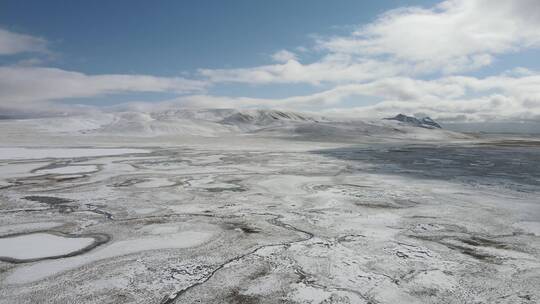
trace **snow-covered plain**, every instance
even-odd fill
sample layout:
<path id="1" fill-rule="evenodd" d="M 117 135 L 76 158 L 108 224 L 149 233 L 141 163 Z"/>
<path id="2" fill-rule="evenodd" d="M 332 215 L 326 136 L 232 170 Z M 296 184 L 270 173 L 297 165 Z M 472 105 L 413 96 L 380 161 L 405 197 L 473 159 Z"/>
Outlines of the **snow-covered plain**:
<path id="1" fill-rule="evenodd" d="M 465 134 L 409 126 L 395 121 L 339 121 L 295 113 L 272 111 L 200 110 L 192 111 L 173 110 L 156 113 L 120 113 L 97 117 L 57 118 L 46 128 L 47 120 L 0 121 L 0 256 L 49 259 L 29 261 L 0 261 L 0 303 L 419 303 L 537 303 L 540 299 L 540 202 L 540 142 L 534 138 L 523 139 Z M 94 239 L 88 236 L 103 236 L 99 246 L 79 251 Z M 75 251 L 72 256 L 57 256 Z"/>

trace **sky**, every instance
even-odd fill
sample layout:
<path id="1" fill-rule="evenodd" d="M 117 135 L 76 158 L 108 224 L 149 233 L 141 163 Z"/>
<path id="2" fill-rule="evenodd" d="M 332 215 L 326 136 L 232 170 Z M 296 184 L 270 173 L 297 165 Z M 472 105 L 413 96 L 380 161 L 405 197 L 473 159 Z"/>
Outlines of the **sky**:
<path id="1" fill-rule="evenodd" d="M 307 0 L 285 1 L 244 0 L 226 1 L 209 0 L 187 1 L 58 1 L 2 0 L 0 4 L 0 113 L 63 112 L 73 109 L 145 106 L 149 108 L 165 105 L 184 107 L 221 108 L 275 108 L 356 117 L 383 117 L 400 113 L 420 116 L 427 115 L 446 122 L 540 122 L 540 0 L 495 1 L 487 0 L 405 1 Z"/>

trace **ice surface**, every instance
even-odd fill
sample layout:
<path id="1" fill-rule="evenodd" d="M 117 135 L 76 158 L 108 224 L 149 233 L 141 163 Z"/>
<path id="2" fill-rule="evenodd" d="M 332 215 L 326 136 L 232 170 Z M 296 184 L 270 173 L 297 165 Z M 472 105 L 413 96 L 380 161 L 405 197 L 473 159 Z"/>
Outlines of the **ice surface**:
<path id="1" fill-rule="evenodd" d="M 145 153 L 148 151 L 141 149 L 119 148 L 114 149 L 114 148 L 109 149 L 97 148 L 92 149 L 84 148 L 31 148 L 9 147 L 0 147 L 0 159 L 28 159 L 51 158 L 62 158 L 85 157 L 90 157 L 110 155 L 118 155 L 134 153 Z"/>
<path id="2" fill-rule="evenodd" d="M 41 174 L 69 174 L 86 173 L 93 172 L 98 170 L 97 166 L 93 165 L 80 165 L 76 166 L 65 166 L 53 168 L 36 170 L 36 173 Z"/>
<path id="3" fill-rule="evenodd" d="M 33 233 L 31 234 L 26 234 L 9 237 L 0 238 L 0 256 L 5 257 L 23 260 L 28 259 L 33 259 L 58 256 L 67 254 L 84 248 L 90 245 L 94 242 L 94 238 L 87 238 L 83 237 L 79 238 L 67 237 L 60 236 L 47 233 Z"/>
<path id="4" fill-rule="evenodd" d="M 3 235 L 25 232 L 29 231 L 44 230 L 49 229 L 63 225 L 63 223 L 57 222 L 31 222 L 29 223 L 24 223 L 1 226 L 0 227 L 0 234 L 5 234 Z"/>
<path id="5" fill-rule="evenodd" d="M 161 187 L 170 186 L 175 184 L 176 183 L 165 178 L 150 178 L 134 185 L 139 188 L 154 188 Z"/>
<path id="6" fill-rule="evenodd" d="M 7 283 L 14 284 L 28 283 L 87 264 L 101 260 L 134 253 L 143 251 L 165 249 L 175 249 L 193 247 L 202 244 L 211 238 L 214 233 L 205 231 L 184 231 L 176 233 L 139 239 L 120 241 L 83 255 L 66 258 L 59 260 L 44 261 L 28 266 L 18 268 L 6 278 Z M 50 245 L 50 252 L 56 252 L 68 247 L 62 241 L 58 241 Z M 23 243 L 20 247 L 21 250 L 35 248 L 33 244 Z M 32 241 L 48 241 L 40 236 Z M 4 249 L 9 253 L 18 252 L 17 250 L 9 251 L 11 249 Z M 60 246 L 61 249 L 55 249 L 55 246 Z M 79 249 L 82 243 L 78 241 Z M 85 239 L 84 243 L 88 243 L 88 239 Z M 6 245 L 11 245 L 7 242 Z M 24 253 L 19 254 L 24 255 Z"/>

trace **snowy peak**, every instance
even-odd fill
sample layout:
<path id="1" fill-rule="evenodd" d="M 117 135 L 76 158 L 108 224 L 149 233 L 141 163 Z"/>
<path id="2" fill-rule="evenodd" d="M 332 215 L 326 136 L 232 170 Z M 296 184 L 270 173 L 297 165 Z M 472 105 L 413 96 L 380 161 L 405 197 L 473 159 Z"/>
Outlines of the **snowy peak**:
<path id="1" fill-rule="evenodd" d="M 272 110 L 247 110 L 225 109 L 168 109 L 166 110 L 146 112 L 152 119 L 160 121 L 191 120 L 212 122 L 232 125 L 241 124 L 249 124 L 260 125 L 273 124 L 277 122 L 315 122 L 323 119 L 317 118 L 309 115 L 286 111 Z"/>
<path id="2" fill-rule="evenodd" d="M 439 124 L 435 121 L 429 117 L 425 117 L 421 119 L 422 124 L 425 126 L 436 128 L 442 128 L 440 124 Z"/>
<path id="3" fill-rule="evenodd" d="M 224 109 L 166 109 L 157 111 L 143 112 L 111 112 L 111 121 L 86 132 L 110 134 L 129 134 L 143 136 L 165 135 L 169 134 L 201 136 L 216 136 L 227 133 L 244 132 L 250 132 L 272 127 L 305 123 L 315 123 L 323 120 L 310 115 L 274 110 L 246 110 Z"/>
<path id="4" fill-rule="evenodd" d="M 419 119 L 415 117 L 409 116 L 403 114 L 399 114 L 394 117 L 388 118 L 384 118 L 387 120 L 394 120 L 402 122 L 410 125 L 427 128 L 432 129 L 436 128 L 441 129 L 442 127 L 435 121 L 429 117 L 424 117 Z"/>
<path id="5" fill-rule="evenodd" d="M 219 122 L 226 117 L 233 115 L 239 111 L 232 109 L 168 109 L 166 110 L 149 112 L 154 119 L 162 121 L 179 120 L 192 120 L 214 122 Z"/>
<path id="6" fill-rule="evenodd" d="M 224 118 L 221 122 L 225 124 L 230 124 L 237 125 L 248 124 L 260 126 L 265 126 L 283 123 L 306 122 L 317 122 L 323 119 L 317 118 L 303 114 L 292 112 L 287 112 L 275 110 L 245 110 L 243 111 L 239 111 L 229 116 Z"/>
<path id="7" fill-rule="evenodd" d="M 27 127 L 30 132 L 39 132 L 55 134 L 83 134 L 89 136 L 165 137 L 215 137 L 241 135 L 292 138 L 323 142 L 332 141 L 354 142 L 369 140 L 400 140 L 404 139 L 425 140 L 435 140 L 443 138 L 463 138 L 463 135 L 440 129 L 439 124 L 428 117 L 419 119 L 402 114 L 385 121 L 341 120 L 337 118 L 325 118 L 321 116 L 288 111 L 271 110 L 201 109 L 163 108 L 150 111 L 122 111 L 94 112 L 78 116 L 32 119 L 17 121 L 17 128 Z M 7 127 L 5 122 L 2 127 Z"/>

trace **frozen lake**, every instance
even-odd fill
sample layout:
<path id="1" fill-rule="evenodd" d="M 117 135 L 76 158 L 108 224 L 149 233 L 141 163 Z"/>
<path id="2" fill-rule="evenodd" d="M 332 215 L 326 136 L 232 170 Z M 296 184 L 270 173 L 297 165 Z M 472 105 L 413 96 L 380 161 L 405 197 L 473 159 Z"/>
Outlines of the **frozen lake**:
<path id="1" fill-rule="evenodd" d="M 57 236 L 57 235 L 46 233 L 33 233 L 31 234 L 27 234 L 8 237 L 0 238 L 0 257 L 21 260 L 28 260 L 46 258 L 65 255 L 81 250 L 89 246 L 96 241 L 92 238 L 78 238 Z"/>

